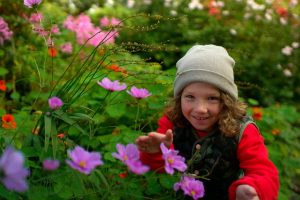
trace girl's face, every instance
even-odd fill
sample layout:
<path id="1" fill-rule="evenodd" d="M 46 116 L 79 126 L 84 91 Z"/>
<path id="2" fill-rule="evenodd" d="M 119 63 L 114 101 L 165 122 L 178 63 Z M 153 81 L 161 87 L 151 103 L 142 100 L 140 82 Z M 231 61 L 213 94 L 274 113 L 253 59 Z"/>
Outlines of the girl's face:
<path id="1" fill-rule="evenodd" d="M 219 115 L 222 109 L 221 96 L 220 92 L 217 88 L 210 84 L 201 82 L 196 82 L 190 84 L 184 88 L 181 97 L 181 104 L 182 112 L 184 116 L 197 131 L 203 131 L 208 132 L 212 131 L 212 130 L 219 119 Z"/>

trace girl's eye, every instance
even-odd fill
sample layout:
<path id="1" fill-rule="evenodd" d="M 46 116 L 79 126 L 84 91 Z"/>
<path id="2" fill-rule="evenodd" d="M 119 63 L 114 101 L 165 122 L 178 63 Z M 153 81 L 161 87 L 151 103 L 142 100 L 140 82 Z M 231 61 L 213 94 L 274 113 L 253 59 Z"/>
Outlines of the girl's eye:
<path id="1" fill-rule="evenodd" d="M 212 96 L 207 98 L 209 99 L 208 100 L 216 102 L 219 102 L 220 101 L 220 97 Z"/>
<path id="2" fill-rule="evenodd" d="M 185 95 L 185 98 L 188 99 L 193 99 L 195 97 L 191 95 Z"/>

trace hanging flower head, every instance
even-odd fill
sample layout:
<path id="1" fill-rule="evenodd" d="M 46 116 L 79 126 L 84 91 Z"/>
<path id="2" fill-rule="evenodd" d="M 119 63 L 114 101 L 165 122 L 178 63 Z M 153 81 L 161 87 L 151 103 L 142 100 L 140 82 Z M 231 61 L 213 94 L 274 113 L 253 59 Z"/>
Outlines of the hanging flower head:
<path id="1" fill-rule="evenodd" d="M 42 0 L 24 0 L 24 5 L 30 8 L 31 8 L 40 4 Z"/>
<path id="2" fill-rule="evenodd" d="M 68 151 L 68 154 L 71 159 L 72 160 L 66 160 L 66 163 L 72 168 L 82 173 L 86 174 L 90 174 L 97 166 L 102 165 L 103 165 L 103 161 L 101 159 L 101 154 L 97 152 L 89 152 L 85 150 L 81 147 L 80 146 L 76 146 L 73 151 Z"/>
<path id="3" fill-rule="evenodd" d="M 142 164 L 142 163 L 139 159 L 139 152 L 135 144 L 129 144 L 125 146 L 120 144 L 117 144 L 116 147 L 118 151 L 118 153 L 112 153 L 112 156 L 116 158 L 117 159 L 121 160 L 124 164 L 128 166 L 129 170 L 136 174 L 143 174 L 147 172 L 150 168 L 147 166 Z"/>
<path id="4" fill-rule="evenodd" d="M 57 109 L 61 108 L 63 105 L 64 104 L 62 100 L 59 98 L 55 96 L 48 99 L 48 101 L 49 107 L 54 110 Z"/>
<path id="5" fill-rule="evenodd" d="M 24 167 L 24 157 L 22 153 L 18 151 L 17 151 L 12 147 L 7 147 L 4 151 L 0 159 L 0 182 L 2 182 L 8 190 L 16 191 L 19 192 L 23 192 L 27 190 L 28 188 L 27 181 L 26 183 L 26 178 L 29 174 L 29 170 L 25 168 Z"/>
<path id="6" fill-rule="evenodd" d="M 105 89 L 113 92 L 114 91 L 121 91 L 125 89 L 127 88 L 125 87 L 127 87 L 125 83 L 121 84 L 121 83 L 118 82 L 120 81 L 111 81 L 111 80 L 107 78 L 103 78 L 102 81 L 98 81 L 97 83 L 102 87 L 105 88 Z"/>
<path id="7" fill-rule="evenodd" d="M 127 89 L 127 93 L 131 95 L 133 97 L 138 99 L 142 99 L 147 97 L 151 95 L 147 89 L 143 88 L 138 88 L 134 86 L 133 86 L 129 92 Z"/>
<path id="8" fill-rule="evenodd" d="M 160 146 L 163 156 L 164 161 L 165 159 L 165 170 L 168 174 L 172 174 L 174 173 L 174 169 L 176 169 L 179 171 L 183 172 L 187 169 L 187 165 L 185 163 L 185 158 L 176 154 L 178 154 L 178 151 L 170 149 L 168 149 L 162 142 Z"/>

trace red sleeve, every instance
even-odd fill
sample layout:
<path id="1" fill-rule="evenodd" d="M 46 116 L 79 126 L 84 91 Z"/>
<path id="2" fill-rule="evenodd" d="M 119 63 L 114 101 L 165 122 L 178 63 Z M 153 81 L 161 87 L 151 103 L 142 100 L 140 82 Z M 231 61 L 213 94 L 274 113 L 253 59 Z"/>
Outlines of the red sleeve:
<path id="1" fill-rule="evenodd" d="M 249 124 L 246 128 L 243 133 L 242 138 L 238 146 L 237 152 L 237 156 L 240 162 L 240 167 L 244 172 L 244 176 L 238 180 L 232 183 L 229 189 L 229 196 L 230 200 L 236 200 L 236 189 L 238 185 L 245 184 L 252 186 L 257 192 L 260 200 L 278 200 L 279 181 L 278 172 L 275 166 L 268 157 L 267 147 L 265 147 L 263 138 L 260 134 L 258 129 L 253 124 Z"/>
<path id="2" fill-rule="evenodd" d="M 164 172 L 164 160 L 163 160 L 161 152 L 155 153 L 150 153 L 140 152 L 140 158 L 143 163 L 144 164 L 149 166 L 152 170 L 156 170 L 159 172 Z M 173 125 L 171 121 L 165 115 L 158 120 L 158 125 L 157 132 L 160 133 L 165 134 L 165 132 L 169 129 L 173 129 Z"/>

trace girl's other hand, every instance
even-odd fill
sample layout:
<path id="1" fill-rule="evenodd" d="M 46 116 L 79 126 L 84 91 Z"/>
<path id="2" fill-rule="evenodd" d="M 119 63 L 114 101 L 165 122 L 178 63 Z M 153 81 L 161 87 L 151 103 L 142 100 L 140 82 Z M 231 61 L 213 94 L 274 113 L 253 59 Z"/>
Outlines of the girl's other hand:
<path id="1" fill-rule="evenodd" d="M 249 185 L 239 185 L 236 190 L 236 200 L 259 200 L 259 198 L 255 189 Z"/>
<path id="2" fill-rule="evenodd" d="M 173 141 L 173 134 L 171 129 L 168 129 L 165 134 L 158 133 L 156 132 L 152 132 L 148 133 L 148 135 L 138 137 L 136 140 L 136 143 L 139 150 L 144 152 L 151 153 L 155 153 L 160 152 L 160 144 L 162 143 L 166 144 L 164 145 L 169 148 Z"/>

